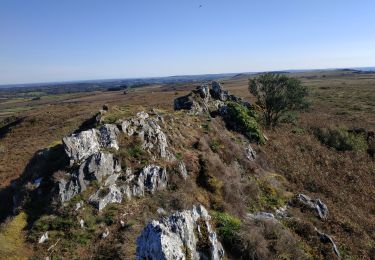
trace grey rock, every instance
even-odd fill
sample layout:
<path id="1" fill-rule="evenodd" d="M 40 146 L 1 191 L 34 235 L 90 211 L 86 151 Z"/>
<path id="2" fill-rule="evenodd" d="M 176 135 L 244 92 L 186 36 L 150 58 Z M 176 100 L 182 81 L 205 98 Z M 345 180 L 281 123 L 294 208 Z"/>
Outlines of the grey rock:
<path id="1" fill-rule="evenodd" d="M 182 161 L 180 161 L 178 165 L 178 169 L 181 175 L 184 179 L 187 179 L 188 175 L 188 174 L 185 163 Z"/>
<path id="2" fill-rule="evenodd" d="M 333 240 L 330 236 L 324 233 L 319 231 L 316 227 L 315 230 L 319 236 L 322 243 L 330 243 L 332 244 L 332 248 L 335 254 L 340 258 L 341 258 L 340 253 L 337 246 Z"/>
<path id="3" fill-rule="evenodd" d="M 108 228 L 106 228 L 106 230 L 101 234 L 103 235 L 101 235 L 103 239 L 107 238 L 108 237 L 110 233 Z"/>
<path id="4" fill-rule="evenodd" d="M 200 96 L 203 99 L 208 99 L 210 96 L 209 87 L 206 85 L 202 85 L 198 87 L 197 87 L 196 91 Z"/>
<path id="5" fill-rule="evenodd" d="M 218 99 L 222 101 L 227 101 L 228 99 L 228 92 L 223 90 L 221 84 L 215 81 L 213 81 L 212 84 L 211 94 L 214 99 Z"/>
<path id="6" fill-rule="evenodd" d="M 80 185 L 78 179 L 73 177 L 73 178 L 67 181 L 68 180 L 62 179 L 58 180 L 58 194 L 59 200 L 62 204 L 63 203 L 70 200 L 71 199 L 76 195 L 80 193 L 82 190 Z"/>
<path id="7" fill-rule="evenodd" d="M 162 208 L 158 208 L 157 211 L 158 214 L 161 215 L 165 215 L 168 213 Z"/>
<path id="8" fill-rule="evenodd" d="M 247 159 L 251 160 L 249 161 L 254 161 L 256 158 L 256 151 L 252 148 L 250 144 L 249 144 L 245 150 Z"/>
<path id="9" fill-rule="evenodd" d="M 138 176 L 134 186 L 132 188 L 132 195 L 138 197 L 144 196 L 146 191 L 147 192 L 152 194 L 156 191 L 165 189 L 167 186 L 167 176 L 166 169 L 156 165 L 148 165 L 142 169 Z"/>
<path id="10" fill-rule="evenodd" d="M 167 137 L 158 124 L 156 119 L 150 117 L 147 113 L 143 112 L 139 112 L 135 117 L 128 120 L 124 120 L 121 124 L 123 132 L 130 136 L 137 135 L 141 138 L 142 142 L 142 149 L 149 152 L 151 154 L 156 154 L 162 158 L 165 158 L 169 160 L 173 160 L 174 156 L 168 151 Z"/>
<path id="11" fill-rule="evenodd" d="M 258 212 L 254 214 L 250 214 L 252 213 L 247 214 L 248 217 L 255 220 L 275 220 L 276 222 L 276 219 L 274 215 L 274 214 L 266 212 Z"/>
<path id="12" fill-rule="evenodd" d="M 121 171 L 121 167 L 118 161 L 114 159 L 113 155 L 110 153 L 99 152 L 91 156 L 81 165 L 79 169 L 79 173 L 80 179 L 84 179 L 89 181 L 96 180 L 101 183 L 104 178 L 109 175 L 112 175 L 117 172 Z"/>
<path id="13" fill-rule="evenodd" d="M 49 239 L 48 235 L 48 231 L 44 233 L 40 238 L 38 242 L 40 244 L 45 242 Z"/>
<path id="14" fill-rule="evenodd" d="M 79 133 L 68 136 L 63 138 L 63 142 L 65 149 L 65 151 L 70 160 L 70 164 L 78 163 L 78 164 L 92 155 L 98 153 L 101 148 L 109 148 L 118 149 L 117 136 L 119 131 L 116 125 L 107 124 L 100 127 L 99 130 L 95 129 L 86 130 Z"/>
<path id="15" fill-rule="evenodd" d="M 78 163 L 83 160 L 86 159 L 93 154 L 99 152 L 100 148 L 98 137 L 98 131 L 95 129 L 91 129 L 89 130 L 83 131 L 77 134 L 74 134 L 70 136 L 63 138 L 63 142 L 65 149 L 65 151 L 70 160 L 71 165 L 75 163 Z"/>
<path id="16" fill-rule="evenodd" d="M 99 185 L 103 181 L 106 176 L 110 175 L 110 176 L 121 171 L 121 168 L 119 164 L 114 158 L 112 154 L 108 153 L 99 152 L 92 155 L 83 162 L 79 168 L 78 171 L 68 174 L 63 178 L 58 181 L 58 191 L 59 201 L 63 203 L 70 200 L 76 195 L 86 190 L 87 185 L 94 180 L 98 181 Z M 111 179 L 116 177 L 112 177 L 105 183 L 108 185 L 114 183 Z"/>
<path id="17" fill-rule="evenodd" d="M 321 219 L 327 219 L 328 215 L 328 207 L 319 199 L 312 199 L 308 196 L 304 194 L 298 194 L 298 200 L 304 205 L 312 209 L 315 209 Z"/>
<path id="18" fill-rule="evenodd" d="M 100 211 L 104 208 L 109 204 L 114 203 L 121 203 L 122 201 L 122 194 L 119 188 L 115 185 L 110 185 L 112 186 L 106 187 L 107 188 L 102 187 L 96 192 L 89 197 L 89 202 L 92 204 Z"/>
<path id="19" fill-rule="evenodd" d="M 80 219 L 79 223 L 81 228 L 85 228 L 85 223 L 83 219 Z"/>
<path id="20" fill-rule="evenodd" d="M 120 132 L 116 125 L 110 124 L 105 124 L 99 128 L 99 142 L 101 146 L 101 147 L 108 148 L 112 148 L 118 150 L 119 148 L 117 141 L 117 136 L 119 133 Z"/>
<path id="21" fill-rule="evenodd" d="M 210 218 L 207 211 L 202 205 L 194 206 L 192 210 L 187 210 L 175 213 L 170 216 L 159 221 L 153 220 L 145 227 L 142 233 L 137 240 L 136 260 L 147 259 L 222 259 L 224 255 L 224 251 L 217 237 L 216 233 L 213 231 L 209 222 Z M 201 252 L 197 246 L 198 241 L 202 239 L 209 242 L 209 255 L 205 255 L 205 252 Z M 207 232 L 202 232 L 203 229 Z M 203 237 L 205 235 L 208 237 Z"/>
<path id="22" fill-rule="evenodd" d="M 75 211 L 78 211 L 83 205 L 83 201 L 79 201 L 81 202 L 77 202 L 76 205 Z"/>
<path id="23" fill-rule="evenodd" d="M 242 99 L 233 95 L 229 95 L 228 91 L 224 91 L 219 82 L 213 81 L 210 87 L 206 85 L 202 85 L 198 87 L 189 94 L 185 96 L 179 97 L 174 100 L 174 110 L 188 110 L 190 114 L 200 114 L 205 113 L 216 114 L 218 111 L 222 116 L 226 111 L 226 102 L 231 101 L 239 103 L 247 107 L 251 107 L 250 103 L 242 101 Z"/>

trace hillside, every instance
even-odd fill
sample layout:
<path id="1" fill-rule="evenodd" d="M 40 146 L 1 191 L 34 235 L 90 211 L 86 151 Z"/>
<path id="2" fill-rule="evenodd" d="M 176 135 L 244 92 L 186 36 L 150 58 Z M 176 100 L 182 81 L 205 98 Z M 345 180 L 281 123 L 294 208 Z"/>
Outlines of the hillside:
<path id="1" fill-rule="evenodd" d="M 263 128 L 254 99 L 247 90 L 248 75 L 240 75 L 205 85 L 200 82 L 150 85 L 125 94 L 121 91 L 80 93 L 45 96 L 39 100 L 14 101 L 13 105 L 5 104 L 13 113 L 1 124 L 0 143 L 1 216 L 4 221 L 0 231 L 0 258 L 24 258 L 43 259 L 48 256 L 52 259 L 145 259 L 175 258 L 184 259 L 374 259 L 375 251 L 375 162 L 373 157 L 375 120 L 375 74 L 350 71 L 291 73 L 310 88 L 310 108 L 302 113 L 287 115 L 280 126 L 272 131 Z M 365 141 L 366 149 L 362 147 L 343 150 L 325 138 L 338 132 Z M 21 109 L 28 106 L 24 102 L 33 102 L 33 109 Z"/>

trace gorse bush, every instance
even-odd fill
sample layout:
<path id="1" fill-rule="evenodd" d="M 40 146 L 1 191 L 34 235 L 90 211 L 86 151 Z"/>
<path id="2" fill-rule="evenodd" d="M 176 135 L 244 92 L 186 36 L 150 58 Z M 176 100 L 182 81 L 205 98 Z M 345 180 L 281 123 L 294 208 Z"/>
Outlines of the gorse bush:
<path id="1" fill-rule="evenodd" d="M 254 110 L 249 109 L 246 107 L 240 104 L 232 102 L 227 103 L 227 114 L 225 118 L 226 122 L 233 128 L 238 131 L 242 133 L 248 138 L 253 141 L 257 142 L 264 145 L 265 141 L 263 135 L 257 120 L 257 116 Z"/>
<path id="2" fill-rule="evenodd" d="M 315 130 L 315 134 L 320 141 L 322 143 L 339 151 L 366 151 L 367 145 L 365 138 L 362 134 L 358 134 L 349 132 L 345 127 L 339 127 L 335 128 L 320 128 Z"/>

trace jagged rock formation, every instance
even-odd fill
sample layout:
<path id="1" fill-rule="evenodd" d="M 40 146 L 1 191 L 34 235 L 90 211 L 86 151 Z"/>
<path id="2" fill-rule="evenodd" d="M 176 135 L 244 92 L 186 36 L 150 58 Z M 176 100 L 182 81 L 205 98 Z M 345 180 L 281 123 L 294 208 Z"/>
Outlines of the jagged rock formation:
<path id="1" fill-rule="evenodd" d="M 244 101 L 240 98 L 229 94 L 228 91 L 224 91 L 219 82 L 213 81 L 210 88 L 208 85 L 203 85 L 198 87 L 189 94 L 185 96 L 179 97 L 174 100 L 174 109 L 179 110 L 183 109 L 188 111 L 193 114 L 199 114 L 203 112 L 210 112 L 208 113 L 218 112 L 225 113 L 225 102 L 230 101 L 238 103 L 250 108 L 250 103 Z"/>
<path id="2" fill-rule="evenodd" d="M 136 260 L 147 259 L 221 259 L 224 255 L 224 251 L 220 243 L 217 239 L 216 233 L 213 231 L 209 222 L 210 217 L 206 209 L 201 205 L 194 206 L 192 210 L 187 210 L 175 213 L 170 216 L 159 221 L 153 220 L 146 226 L 137 241 L 137 253 Z"/>
<path id="3" fill-rule="evenodd" d="M 328 215 L 328 209 L 326 205 L 319 199 L 313 200 L 315 199 L 311 199 L 309 196 L 302 194 L 298 194 L 298 200 L 304 205 L 312 209 L 316 210 L 316 211 L 321 219 L 327 219 Z"/>
<path id="4" fill-rule="evenodd" d="M 107 205 L 111 203 L 118 203 L 122 202 L 124 198 L 140 197 L 148 193 L 154 193 L 155 191 L 165 189 L 168 181 L 166 168 L 153 164 L 146 165 L 137 172 L 128 167 L 124 172 L 119 162 L 114 155 L 109 151 L 115 151 L 119 149 L 117 138 L 121 131 L 128 136 L 138 135 L 142 142 L 141 148 L 149 153 L 152 161 L 158 158 L 173 162 L 177 158 L 169 151 L 168 146 L 167 138 L 157 121 L 161 121 L 159 116 L 155 118 L 144 112 L 138 112 L 135 117 L 120 121 L 118 126 L 114 124 L 106 124 L 97 129 L 91 129 L 80 132 L 64 138 L 63 142 L 66 154 L 69 158 L 70 162 L 70 166 L 74 169 L 58 179 L 57 184 L 59 201 L 63 203 L 69 200 L 76 195 L 86 190 L 88 185 L 95 181 L 100 185 L 99 189 L 90 196 L 88 201 L 101 210 Z M 187 173 L 185 165 L 182 161 L 177 164 L 183 178 L 187 178 Z"/>
<path id="5" fill-rule="evenodd" d="M 121 122 L 122 131 L 129 136 L 136 135 L 140 137 L 142 141 L 142 149 L 143 149 L 153 154 L 154 149 L 156 154 L 162 158 L 165 158 L 171 161 L 175 159 L 174 155 L 168 150 L 168 145 L 166 135 L 161 130 L 161 128 L 158 123 L 159 118 L 154 119 L 150 117 L 147 113 L 143 112 L 139 112 L 135 117 Z"/>

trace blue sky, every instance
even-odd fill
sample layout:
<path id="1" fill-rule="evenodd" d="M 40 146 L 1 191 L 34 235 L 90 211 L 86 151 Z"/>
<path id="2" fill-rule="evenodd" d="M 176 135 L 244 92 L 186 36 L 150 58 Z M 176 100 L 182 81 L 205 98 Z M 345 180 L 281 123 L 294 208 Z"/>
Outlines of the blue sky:
<path id="1" fill-rule="evenodd" d="M 10 0 L 0 0 L 0 84 L 136 77 L 274 70 L 320 68 L 375 66 L 375 0 L 155 0 Z"/>

